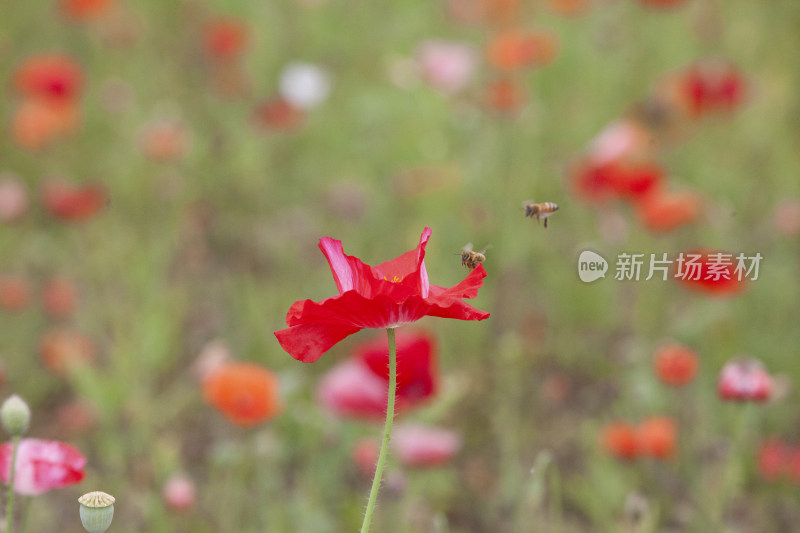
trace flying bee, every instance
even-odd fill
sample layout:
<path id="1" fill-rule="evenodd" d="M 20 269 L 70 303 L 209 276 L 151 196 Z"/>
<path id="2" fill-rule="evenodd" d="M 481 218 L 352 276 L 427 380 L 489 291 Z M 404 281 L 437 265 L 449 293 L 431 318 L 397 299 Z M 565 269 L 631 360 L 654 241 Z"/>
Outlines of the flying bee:
<path id="1" fill-rule="evenodd" d="M 544 219 L 544 227 L 547 228 L 548 222 L 547 218 L 559 209 L 558 205 L 552 202 L 534 203 L 531 199 L 522 203 L 526 217 L 535 218 L 538 223 L 540 219 Z"/>
<path id="2" fill-rule="evenodd" d="M 471 269 L 475 269 L 480 264 L 484 262 L 486 258 L 484 254 L 489 247 L 489 245 L 479 252 L 473 251 L 473 247 L 472 243 L 469 243 L 464 246 L 461 253 L 462 266 Z"/>

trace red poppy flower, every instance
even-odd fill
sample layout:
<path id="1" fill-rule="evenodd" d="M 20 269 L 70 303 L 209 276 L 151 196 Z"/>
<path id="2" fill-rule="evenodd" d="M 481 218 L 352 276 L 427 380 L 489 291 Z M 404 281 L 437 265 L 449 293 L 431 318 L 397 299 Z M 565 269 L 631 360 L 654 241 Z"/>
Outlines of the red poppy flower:
<path id="1" fill-rule="evenodd" d="M 282 408 L 278 392 L 278 379 L 273 373 L 261 366 L 253 363 L 234 362 L 225 364 L 210 374 L 203 382 L 203 395 L 208 403 L 219 410 L 233 423 L 242 426 L 252 426 L 274 417 L 280 412 Z"/>
<path id="2" fill-rule="evenodd" d="M 79 221 L 89 218 L 101 210 L 106 204 L 108 200 L 106 190 L 99 185 L 94 184 L 74 185 L 63 181 L 53 180 L 44 184 L 42 191 L 42 199 L 44 206 L 49 213 L 57 218 L 68 221 Z"/>
<path id="3" fill-rule="evenodd" d="M 42 299 L 44 308 L 47 314 L 53 317 L 62 318 L 70 316 L 73 312 L 76 306 L 77 300 L 77 290 L 74 284 L 69 280 L 62 278 L 51 278 L 45 285 L 42 290 Z"/>
<path id="4" fill-rule="evenodd" d="M 699 214 L 701 201 L 699 196 L 693 192 L 669 193 L 660 191 L 656 191 L 647 195 L 637 201 L 636 208 L 637 217 L 645 228 L 655 232 L 668 232 L 695 220 Z"/>
<path id="5" fill-rule="evenodd" d="M 77 62 L 67 55 L 59 54 L 49 54 L 29 58 L 14 74 L 14 85 L 21 94 L 29 98 L 41 98 L 49 101 L 62 103 L 74 101 L 80 92 L 83 79 L 82 71 Z"/>
<path id="6" fill-rule="evenodd" d="M 246 49 L 248 38 L 248 31 L 246 25 L 242 22 L 235 19 L 219 18 L 206 24 L 204 31 L 204 48 L 207 55 L 211 60 L 225 61 L 229 61 L 239 56 Z"/>
<path id="7" fill-rule="evenodd" d="M 162 487 L 162 501 L 169 510 L 180 513 L 189 511 L 195 506 L 196 498 L 196 487 L 192 478 L 185 474 L 181 473 L 171 474 Z"/>
<path id="8" fill-rule="evenodd" d="M 322 378 L 318 390 L 318 397 L 321 404 L 337 415 L 368 420 L 381 420 L 385 418 L 389 384 L 388 367 L 389 359 L 388 340 L 384 337 L 380 337 L 356 347 L 354 357 L 337 365 Z M 427 333 L 400 331 L 396 334 L 397 359 L 396 411 L 400 413 L 424 403 L 435 394 L 438 386 L 435 368 L 435 343 Z"/>
<path id="9" fill-rule="evenodd" d="M 696 354 L 689 348 L 679 344 L 672 343 L 661 347 L 656 353 L 654 359 L 654 365 L 656 373 L 661 381 L 666 384 L 674 386 L 681 386 L 691 382 L 697 372 L 699 364 Z"/>
<path id="10" fill-rule="evenodd" d="M 724 60 L 708 59 L 693 65 L 684 75 L 682 87 L 689 106 L 689 110 L 694 116 L 698 116 L 717 111 L 730 111 L 739 106 L 744 99 L 746 88 L 746 82 L 744 76 L 731 64 Z"/>
<path id="11" fill-rule="evenodd" d="M 65 15 L 75 20 L 86 20 L 98 17 L 106 12 L 112 6 L 113 0 L 60 0 L 60 8 Z"/>
<path id="12" fill-rule="evenodd" d="M 634 459 L 639 453 L 636 429 L 626 422 L 616 422 L 608 425 L 604 428 L 601 440 L 601 444 L 604 449 L 611 454 L 617 457 L 625 459 Z"/>
<path id="13" fill-rule="evenodd" d="M 770 438 L 762 443 L 759 449 L 757 457 L 757 469 L 762 478 L 768 481 L 773 481 L 782 476 L 785 472 L 787 460 L 791 453 L 791 449 L 781 440 L 777 438 Z"/>
<path id="14" fill-rule="evenodd" d="M 748 401 L 765 401 L 769 399 L 772 393 L 773 385 L 771 376 L 761 362 L 752 358 L 743 357 L 732 360 L 725 364 L 720 372 L 717 389 L 721 399 L 725 400 Z"/>
<path id="15" fill-rule="evenodd" d="M 14 489 L 18 494 L 29 495 L 37 495 L 56 488 L 61 488 L 81 482 L 85 476 L 84 469 L 87 460 L 78 450 L 71 446 L 61 442 L 36 439 L 20 439 L 16 460 Z M 11 442 L 0 445 L 0 477 L 5 483 L 9 483 L 12 449 Z"/>
<path id="16" fill-rule="evenodd" d="M 440 466 L 450 461 L 461 448 L 461 438 L 458 433 L 450 430 L 417 424 L 400 424 L 395 428 L 390 443 L 395 454 L 402 464 L 412 467 L 433 467 Z"/>
<path id="17" fill-rule="evenodd" d="M 0 276 L 0 309 L 6 311 L 18 311 L 23 309 L 27 306 L 30 296 L 30 288 L 28 283 L 22 278 L 11 276 Z"/>
<path id="18" fill-rule="evenodd" d="M 522 107 L 526 100 L 524 89 L 520 84 L 510 79 L 500 79 L 489 83 L 486 87 L 484 98 L 486 106 L 490 109 L 501 112 L 512 112 L 517 110 Z"/>
<path id="19" fill-rule="evenodd" d="M 393 328 L 416 321 L 425 316 L 433 316 L 466 320 L 482 320 L 489 317 L 489 313 L 477 309 L 464 302 L 463 298 L 475 298 L 486 274 L 482 266 L 472 270 L 458 285 L 448 288 L 430 285 L 424 262 L 425 247 L 431 234 L 431 228 L 424 228 L 418 247 L 395 258 L 373 267 L 364 263 L 358 258 L 344 254 L 341 241 L 326 237 L 320 240 L 320 247 L 329 262 L 339 294 L 318 302 L 307 300 L 295 302 L 290 308 L 286 321 L 289 328 L 274 332 L 281 346 L 293 357 L 303 362 L 313 362 L 340 340 L 365 328 Z"/>
<path id="20" fill-rule="evenodd" d="M 674 277 L 687 288 L 710 295 L 725 296 L 737 294 L 743 291 L 746 287 L 749 276 L 757 276 L 757 269 L 753 271 L 754 265 L 754 260 L 741 254 L 733 254 L 721 251 L 693 250 L 680 253 L 674 263 L 676 270 Z"/>
<path id="21" fill-rule="evenodd" d="M 293 106 L 287 101 L 279 96 L 265 101 L 260 104 L 252 111 L 251 118 L 251 122 L 253 126 L 260 130 L 281 130 L 286 131 L 294 129 L 301 125 L 304 119 L 304 111 Z"/>

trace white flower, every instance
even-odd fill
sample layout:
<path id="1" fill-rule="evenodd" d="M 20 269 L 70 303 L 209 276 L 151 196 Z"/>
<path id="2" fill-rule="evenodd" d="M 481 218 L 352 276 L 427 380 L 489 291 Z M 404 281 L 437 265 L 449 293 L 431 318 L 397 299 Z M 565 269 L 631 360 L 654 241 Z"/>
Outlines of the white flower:
<path id="1" fill-rule="evenodd" d="M 279 84 L 279 91 L 282 97 L 295 107 L 306 110 L 318 106 L 327 99 L 331 90 L 331 80 L 329 74 L 321 68 L 312 64 L 296 62 L 289 64 L 281 74 Z"/>

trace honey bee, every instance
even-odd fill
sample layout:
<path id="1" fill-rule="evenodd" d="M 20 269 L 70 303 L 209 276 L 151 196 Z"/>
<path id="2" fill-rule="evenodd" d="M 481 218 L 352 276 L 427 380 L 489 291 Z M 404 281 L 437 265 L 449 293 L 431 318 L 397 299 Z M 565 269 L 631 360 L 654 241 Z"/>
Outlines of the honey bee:
<path id="1" fill-rule="evenodd" d="M 473 247 L 472 243 L 469 243 L 464 246 L 461 253 L 462 266 L 471 269 L 475 269 L 480 264 L 484 262 L 486 258 L 484 254 L 489 247 L 488 246 L 479 252 L 473 251 Z"/>
<path id="2" fill-rule="evenodd" d="M 551 202 L 535 203 L 531 200 L 523 202 L 523 207 L 525 212 L 525 216 L 536 219 L 537 223 L 540 219 L 544 219 L 544 227 L 547 228 L 548 224 L 547 216 L 548 217 L 559 209 L 558 205 Z"/>

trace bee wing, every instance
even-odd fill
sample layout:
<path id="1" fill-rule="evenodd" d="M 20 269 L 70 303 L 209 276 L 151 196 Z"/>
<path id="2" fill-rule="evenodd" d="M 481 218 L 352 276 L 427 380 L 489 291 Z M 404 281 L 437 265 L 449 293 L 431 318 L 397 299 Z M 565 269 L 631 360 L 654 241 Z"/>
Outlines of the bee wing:
<path id="1" fill-rule="evenodd" d="M 522 207 L 523 209 L 530 205 L 534 203 L 534 200 L 526 200 L 522 202 Z"/>
<path id="2" fill-rule="evenodd" d="M 473 244 L 470 242 L 469 241 L 462 249 L 462 251 L 468 252 L 473 250 Z"/>
<path id="3" fill-rule="evenodd" d="M 492 246 L 491 244 L 487 244 L 480 252 L 482 254 L 484 254 L 487 250 L 492 248 Z"/>

